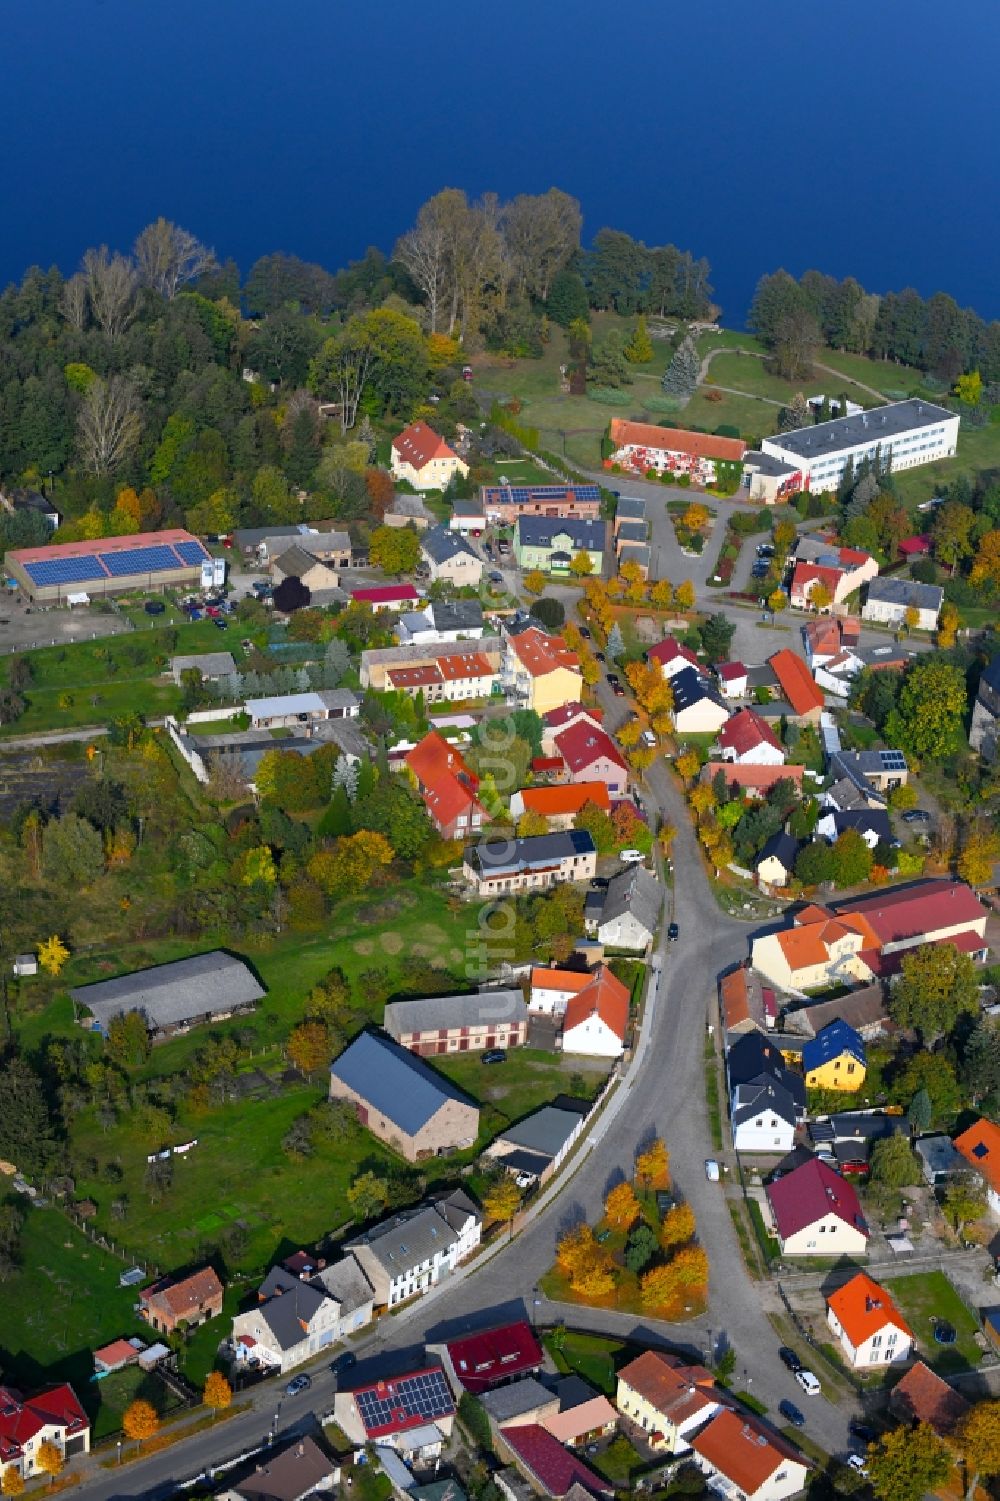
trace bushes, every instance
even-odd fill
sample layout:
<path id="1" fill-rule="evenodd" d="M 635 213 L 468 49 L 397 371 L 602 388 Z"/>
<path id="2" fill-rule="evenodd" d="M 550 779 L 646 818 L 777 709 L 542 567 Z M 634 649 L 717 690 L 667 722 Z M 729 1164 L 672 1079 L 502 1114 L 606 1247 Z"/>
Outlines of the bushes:
<path id="1" fill-rule="evenodd" d="M 588 386 L 585 397 L 599 403 L 623 407 L 632 404 L 632 397 L 630 393 L 621 389 L 599 386 Z"/>

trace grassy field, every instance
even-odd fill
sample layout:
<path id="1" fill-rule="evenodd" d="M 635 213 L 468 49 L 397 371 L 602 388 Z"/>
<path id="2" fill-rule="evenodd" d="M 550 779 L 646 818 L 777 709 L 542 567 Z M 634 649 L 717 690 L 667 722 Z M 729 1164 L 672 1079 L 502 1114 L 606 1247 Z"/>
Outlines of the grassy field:
<path id="1" fill-rule="evenodd" d="M 560 1371 L 565 1374 L 576 1374 L 607 1395 L 614 1395 L 616 1388 L 616 1370 L 627 1347 L 622 1341 L 569 1330 L 558 1330 L 544 1335 L 542 1341 Z"/>
<path id="2" fill-rule="evenodd" d="M 477 1055 L 454 1055 L 435 1060 L 435 1065 L 455 1083 L 483 1106 L 483 1134 L 492 1137 L 505 1125 L 550 1102 L 556 1092 L 592 1099 L 607 1078 L 608 1070 L 562 1054 L 522 1048 L 509 1051 L 506 1063 L 484 1066 Z"/>
<path id="3" fill-rule="evenodd" d="M 222 633 L 208 620 L 176 625 L 168 641 L 167 628 L 138 630 L 117 636 L 39 648 L 22 654 L 32 671 L 32 681 L 23 692 L 27 709 L 15 722 L 0 727 L 0 736 L 16 736 L 105 721 L 127 711 L 154 717 L 177 710 L 182 694 L 166 673 L 169 656 L 228 649 L 239 661 L 243 655 L 235 629 Z M 10 657 L 0 658 L 0 683 L 9 683 Z"/>
<path id="4" fill-rule="evenodd" d="M 979 1367 L 981 1353 L 975 1339 L 979 1322 L 966 1306 L 944 1272 L 933 1271 L 886 1280 L 885 1286 L 897 1303 L 917 1338 L 921 1355 L 932 1368 L 943 1374 Z M 958 1336 L 956 1343 L 950 1346 L 937 1345 L 933 1336 L 936 1320 L 943 1320 L 954 1326 Z"/>

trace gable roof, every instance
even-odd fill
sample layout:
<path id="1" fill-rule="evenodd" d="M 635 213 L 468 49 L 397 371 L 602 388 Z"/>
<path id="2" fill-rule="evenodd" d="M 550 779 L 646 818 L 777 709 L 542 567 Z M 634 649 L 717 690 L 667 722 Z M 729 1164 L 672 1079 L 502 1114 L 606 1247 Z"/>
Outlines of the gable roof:
<path id="1" fill-rule="evenodd" d="M 442 564 L 461 554 L 467 555 L 478 561 L 476 552 L 461 532 L 440 524 L 425 532 L 421 538 L 420 547 L 435 563 Z"/>
<path id="2" fill-rule="evenodd" d="M 627 987 L 605 966 L 601 964 L 589 984 L 570 997 L 564 1017 L 564 1036 L 596 1015 L 623 1043 L 627 1032 L 629 1015 L 630 997 Z"/>
<path id="3" fill-rule="evenodd" d="M 655 932 L 662 904 L 662 889 L 656 875 L 643 866 L 637 865 L 620 872 L 611 878 L 608 885 L 600 917 L 600 926 L 612 921 L 628 913 L 651 935 Z"/>
<path id="4" fill-rule="evenodd" d="M 376 603 L 413 602 L 420 598 L 418 591 L 411 583 L 357 588 L 350 591 L 351 601 L 374 604 Z"/>
<path id="5" fill-rule="evenodd" d="M 354 1388 L 350 1392 L 356 1406 L 368 1440 L 424 1427 L 439 1419 L 454 1416 L 455 1407 L 442 1367 L 436 1364 L 427 1368 Z"/>
<path id="6" fill-rule="evenodd" d="M 257 1498 L 261 1501 L 297 1501 L 333 1479 L 337 1473 L 337 1467 L 310 1436 L 304 1435 L 278 1454 L 271 1453 L 249 1475 L 231 1487 L 237 1496 Z"/>
<path id="7" fill-rule="evenodd" d="M 517 518 L 515 525 L 520 543 L 528 546 L 551 547 L 563 537 L 574 550 L 603 553 L 606 542 L 606 524 L 603 520 L 574 517 L 553 517 L 522 515 Z"/>
<path id="8" fill-rule="evenodd" d="M 692 1448 L 718 1472 L 730 1480 L 746 1496 L 752 1496 L 784 1462 L 792 1460 L 808 1468 L 806 1460 L 802 1454 L 749 1414 L 723 1408 L 702 1431 L 690 1440 Z"/>
<path id="9" fill-rule="evenodd" d="M 560 636 L 549 636 L 538 627 L 530 626 L 523 631 L 508 637 L 509 646 L 531 677 L 544 676 L 560 668 L 579 673 L 579 656 L 568 649 Z"/>
<path id="10" fill-rule="evenodd" d="M 745 678 L 748 671 L 747 666 L 742 661 L 733 660 L 715 664 L 715 671 L 718 678 L 723 682 L 735 682 Z"/>
<path id="11" fill-rule="evenodd" d="M 717 773 L 721 771 L 725 777 L 727 787 L 737 787 L 748 791 L 764 793 L 778 782 L 786 779 L 792 781 L 796 787 L 801 787 L 805 768 L 799 764 L 772 765 L 719 761 L 709 761 L 702 770 L 701 780 L 711 782 Z"/>
<path id="12" fill-rule="evenodd" d="M 742 708 L 733 714 L 719 732 L 718 743 L 722 748 L 732 750 L 736 755 L 741 755 L 761 744 L 766 744 L 784 754 L 783 747 L 772 729 L 759 713 L 750 708 Z"/>
<path id="13" fill-rule="evenodd" d="M 477 797 L 478 779 L 465 762 L 458 750 L 435 731 L 431 731 L 405 756 L 405 763 L 417 779 L 427 809 L 439 825 L 448 825 L 463 812 L 478 810 L 484 818 L 490 817 Z"/>
<path id="14" fill-rule="evenodd" d="M 546 817 L 578 813 L 587 803 L 592 803 L 602 811 L 610 812 L 611 804 L 607 784 L 602 780 L 586 782 L 568 783 L 548 787 L 542 786 L 521 789 L 519 794 L 526 812 L 531 811 Z"/>
<path id="15" fill-rule="evenodd" d="M 602 758 L 607 759 L 627 771 L 627 764 L 616 744 L 604 730 L 582 719 L 554 735 L 554 741 L 567 766 L 575 773 Z"/>
<path id="16" fill-rule="evenodd" d="M 391 1036 L 462 1027 L 484 1026 L 489 1022 L 526 1023 L 528 1018 L 527 1007 L 520 989 L 484 989 L 475 992 L 439 997 L 422 997 L 388 1003 L 384 1009 L 383 1024 Z"/>
<path id="17" fill-rule="evenodd" d="M 298 1278 L 288 1277 L 286 1280 L 275 1280 L 271 1285 L 271 1294 L 259 1309 L 259 1314 L 267 1324 L 281 1350 L 292 1350 L 307 1337 L 308 1327 L 319 1308 L 329 1301 L 325 1291 Z M 261 1290 L 262 1294 L 271 1279 L 266 1279 Z"/>
<path id="18" fill-rule="evenodd" d="M 617 447 L 634 446 L 683 453 L 690 457 L 735 462 L 741 461 L 747 449 L 742 440 L 614 418 L 610 421 L 609 438 Z"/>
<path id="19" fill-rule="evenodd" d="M 945 878 L 924 880 L 908 886 L 887 889 L 837 904 L 838 913 L 842 918 L 849 914 L 863 917 L 881 944 L 894 943 L 965 923 L 971 925 L 986 918 L 987 910 L 969 886 L 962 881 Z"/>
<path id="20" fill-rule="evenodd" d="M 682 1422 L 714 1401 L 715 1382 L 712 1374 L 703 1367 L 686 1365 L 678 1357 L 653 1350 L 647 1350 L 619 1370 L 618 1377 L 653 1407 L 657 1413 L 672 1422 Z"/>
<path id="21" fill-rule="evenodd" d="M 454 1101 L 467 1105 L 474 1103 L 449 1080 L 422 1060 L 387 1037 L 371 1031 L 362 1031 L 331 1065 L 331 1075 L 353 1091 L 407 1135 L 413 1136 L 428 1123 L 447 1102 Z"/>
<path id="22" fill-rule="evenodd" d="M 951 1433 L 970 1410 L 971 1403 L 919 1359 L 896 1385 L 891 1393 L 890 1405 L 897 1414 L 903 1414 L 915 1423 L 927 1423 L 941 1436 Z"/>
<path id="23" fill-rule="evenodd" d="M 792 871 L 800 846 L 797 838 L 784 830 L 779 830 L 766 841 L 755 861 L 755 868 L 759 870 L 764 861 L 773 858 L 778 860 L 786 871 Z"/>
<path id="24" fill-rule="evenodd" d="M 833 1311 L 850 1343 L 857 1348 L 889 1324 L 914 1338 L 913 1333 L 888 1292 L 864 1272 L 860 1272 L 826 1298 L 828 1307 Z"/>
<path id="25" fill-rule="evenodd" d="M 732 1123 L 734 1130 L 746 1121 L 755 1119 L 766 1112 L 775 1115 L 794 1128 L 799 1122 L 799 1109 L 791 1092 L 780 1080 L 768 1078 L 739 1084 L 734 1091 L 732 1106 Z"/>
<path id="26" fill-rule="evenodd" d="M 943 587 L 898 577 L 879 577 L 868 583 L 866 600 L 875 601 L 933 611 L 939 610 L 943 599 Z"/>
<path id="27" fill-rule="evenodd" d="M 63 1383 L 27 1397 L 11 1385 L 0 1385 L 0 1464 L 19 1457 L 24 1447 L 45 1427 L 52 1426 L 64 1429 L 67 1437 L 86 1431 L 89 1427 L 89 1421 L 71 1386 Z"/>
<path id="28" fill-rule="evenodd" d="M 418 472 L 434 459 L 456 459 L 457 455 L 441 437 L 423 421 L 416 421 L 403 430 L 392 442 L 392 449 L 400 458 Z"/>
<path id="29" fill-rule="evenodd" d="M 824 707 L 825 699 L 803 658 L 788 648 L 783 648 L 769 658 L 769 663 L 777 679 L 782 692 L 797 715 L 804 715 Z"/>
<path id="30" fill-rule="evenodd" d="M 204 1267 L 184 1278 L 174 1280 L 162 1278 L 140 1292 L 140 1302 L 154 1303 L 167 1308 L 175 1319 L 181 1319 L 213 1299 L 223 1295 L 223 1285 L 212 1267 Z"/>
<path id="31" fill-rule="evenodd" d="M 335 575 L 335 571 L 326 563 L 310 554 L 297 544 L 293 544 L 274 560 L 273 567 L 287 577 L 292 576 L 301 577 L 317 567 Z"/>
<path id="32" fill-rule="evenodd" d="M 478 1221 L 482 1218 L 474 1205 L 461 1190 L 456 1190 L 445 1198 L 432 1201 L 396 1215 L 345 1243 L 351 1251 L 365 1249 L 393 1280 L 431 1257 L 449 1243 L 450 1235 L 459 1235 L 470 1218 Z"/>
<path id="33" fill-rule="evenodd" d="M 660 665 L 665 666 L 677 660 L 682 660 L 700 672 L 704 670 L 695 653 L 681 643 L 674 636 L 666 636 L 663 640 L 651 647 L 646 652 L 647 660 L 654 661 Z"/>
<path id="34" fill-rule="evenodd" d="M 982 1118 L 964 1131 L 954 1141 L 955 1148 L 984 1179 L 991 1189 L 1000 1193 L 1000 1126 L 986 1118 Z"/>
<path id="35" fill-rule="evenodd" d="M 117 1014 L 141 1011 L 155 1028 L 174 1025 L 194 1018 L 251 1004 L 264 996 L 265 992 L 244 961 L 221 950 L 212 951 L 71 989 L 70 994 L 75 1003 L 86 1008 L 105 1026 Z"/>
<path id="36" fill-rule="evenodd" d="M 589 1492 L 611 1496 L 613 1487 L 588 1467 L 539 1424 L 525 1424 L 500 1428 L 501 1437 L 520 1462 L 535 1478 L 541 1486 L 544 1494 L 558 1498 L 564 1497 L 573 1484 L 581 1484 Z"/>
<path id="37" fill-rule="evenodd" d="M 571 1443 L 580 1438 L 617 1422 L 618 1412 L 604 1394 L 593 1394 L 584 1401 L 568 1406 L 564 1405 L 558 1413 L 542 1417 L 542 1425 L 562 1443 Z"/>
<path id="38" fill-rule="evenodd" d="M 856 1192 L 852 1186 L 822 1161 L 814 1159 L 765 1187 L 780 1238 L 785 1240 L 832 1214 L 867 1238 L 868 1230 Z"/>
<path id="39" fill-rule="evenodd" d="M 523 1414 L 558 1405 L 556 1394 L 532 1375 L 524 1376 L 508 1385 L 485 1390 L 479 1396 L 479 1400 L 489 1416 L 496 1423 L 502 1425 Z"/>
<path id="40" fill-rule="evenodd" d="M 591 983 L 593 977 L 591 972 L 541 967 L 536 967 L 531 970 L 531 989 L 549 989 L 557 991 L 574 993 L 584 989 Z"/>
<path id="41" fill-rule="evenodd" d="M 526 1322 L 522 1320 L 476 1333 L 447 1343 L 446 1348 L 458 1381 L 468 1392 L 479 1393 L 521 1374 L 539 1369 L 544 1361 L 543 1352 L 534 1334 Z"/>
<path id="42" fill-rule="evenodd" d="M 855 1029 L 842 1019 L 837 1019 L 825 1026 L 816 1036 L 805 1043 L 802 1052 L 802 1065 L 806 1073 L 846 1054 L 864 1066 L 866 1062 L 866 1053 L 864 1043 Z"/>
<path id="43" fill-rule="evenodd" d="M 499 1139 L 521 1149 L 550 1159 L 556 1156 L 579 1126 L 587 1108 L 578 1101 L 572 1103 L 580 1108 L 565 1108 L 559 1104 L 550 1104 L 541 1107 L 518 1123 L 502 1131 Z"/>
<path id="44" fill-rule="evenodd" d="M 581 717 L 587 717 L 598 727 L 603 721 L 604 713 L 599 705 L 584 707 L 580 702 L 570 702 L 547 711 L 542 717 L 544 724 L 551 730 L 557 730 Z"/>
<path id="45" fill-rule="evenodd" d="M 529 870 L 545 870 L 559 867 L 563 861 L 596 853 L 596 846 L 589 832 L 582 830 L 566 830 L 543 835 L 492 841 L 485 840 L 464 849 L 463 860 L 483 878 L 494 878 L 516 874 Z"/>
<path id="46" fill-rule="evenodd" d="M 675 716 L 706 700 L 717 706 L 728 719 L 729 707 L 722 698 L 713 680 L 700 669 L 685 666 L 670 678 L 670 684 L 673 695 L 673 712 Z"/>

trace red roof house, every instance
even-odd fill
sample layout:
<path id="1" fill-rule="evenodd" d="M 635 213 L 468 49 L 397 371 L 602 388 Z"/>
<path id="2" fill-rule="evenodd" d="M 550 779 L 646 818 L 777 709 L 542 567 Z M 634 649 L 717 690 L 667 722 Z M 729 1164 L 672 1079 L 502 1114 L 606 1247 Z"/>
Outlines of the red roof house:
<path id="1" fill-rule="evenodd" d="M 391 471 L 394 478 L 408 481 L 418 489 L 445 489 L 456 473 L 468 474 L 468 466 L 444 440 L 423 421 L 417 421 L 405 428 L 393 441 L 391 447 Z"/>
<path id="2" fill-rule="evenodd" d="M 700 672 L 704 672 L 704 668 L 693 651 L 684 646 L 673 636 L 667 636 L 663 640 L 647 650 L 646 655 L 647 661 L 656 663 L 660 668 L 664 676 L 669 677 L 689 666 L 693 667 Z"/>
<path id="3" fill-rule="evenodd" d="M 766 1194 L 783 1255 L 814 1255 L 864 1254 L 867 1248 L 868 1230 L 855 1188 L 819 1158 L 814 1158 L 766 1186 Z"/>
<path id="4" fill-rule="evenodd" d="M 930 534 L 919 534 L 902 539 L 898 545 L 899 554 L 904 558 L 909 559 L 916 557 L 930 555 L 933 540 Z"/>
<path id="5" fill-rule="evenodd" d="M 0 1385 L 0 1472 L 12 1468 L 25 1478 L 40 1472 L 37 1465 L 38 1450 L 42 1442 L 51 1441 L 61 1450 L 66 1458 L 89 1451 L 90 1423 L 71 1386 L 62 1384 L 27 1397 L 14 1387 Z"/>
<path id="6" fill-rule="evenodd" d="M 477 796 L 479 781 L 457 750 L 436 731 L 431 731 L 405 756 L 405 764 L 413 774 L 428 813 L 442 838 L 450 840 L 465 837 L 491 820 L 490 815 Z"/>
<path id="7" fill-rule="evenodd" d="M 605 731 L 583 718 L 554 736 L 554 742 L 573 781 L 604 781 L 612 797 L 620 797 L 626 791 L 628 770 L 627 764 L 615 743 Z"/>
<path id="8" fill-rule="evenodd" d="M 804 1488 L 809 1466 L 800 1451 L 749 1413 L 724 1408 L 690 1442 L 700 1468 L 709 1474 L 721 1476 L 729 1485 L 719 1489 L 721 1494 L 728 1495 L 734 1492 L 751 1501 L 760 1494 L 774 1501 L 797 1494 Z"/>
<path id="9" fill-rule="evenodd" d="M 749 797 L 762 798 L 778 781 L 789 780 L 800 790 L 805 768 L 801 765 L 764 765 L 749 763 L 736 763 L 714 760 L 709 762 L 702 768 L 701 781 L 711 782 L 720 770 L 724 773 L 727 788 L 742 791 Z"/>
<path id="10" fill-rule="evenodd" d="M 359 588 L 352 590 L 350 595 L 352 602 L 367 604 L 375 611 L 395 609 L 415 604 L 421 598 L 413 584 L 400 584 Z"/>
<path id="11" fill-rule="evenodd" d="M 803 658 L 789 649 L 785 648 L 774 654 L 768 661 L 774 673 L 780 689 L 798 719 L 810 722 L 818 722 L 825 703 L 824 697 Z"/>
<path id="12" fill-rule="evenodd" d="M 630 999 L 628 988 L 602 964 L 587 985 L 571 996 L 567 1003 L 563 1024 L 562 1042 L 563 1052 L 591 1056 L 618 1057 L 623 1050 L 629 1021 Z"/>
<path id="13" fill-rule="evenodd" d="M 544 1358 L 543 1352 L 532 1330 L 524 1320 L 483 1331 L 430 1349 L 440 1359 L 454 1388 L 477 1394 L 493 1389 L 541 1368 Z"/>
<path id="14" fill-rule="evenodd" d="M 884 954 L 929 942 L 951 941 L 970 952 L 979 953 L 987 949 L 985 934 L 988 911 L 968 885 L 954 879 L 927 879 L 910 885 L 886 889 L 835 905 L 839 916 L 850 914 L 863 916 L 876 936 Z"/>
<path id="15" fill-rule="evenodd" d="M 596 1496 L 613 1496 L 613 1486 L 588 1467 L 538 1423 L 501 1427 L 499 1434 L 515 1463 L 535 1489 L 550 1497 L 561 1498 L 576 1484 Z"/>
<path id="16" fill-rule="evenodd" d="M 731 716 L 719 732 L 717 742 L 723 759 L 740 764 L 765 765 L 781 765 L 784 761 L 784 750 L 779 740 L 764 718 L 755 709 L 743 708 Z"/>
<path id="17" fill-rule="evenodd" d="M 613 450 L 612 457 L 605 461 L 607 467 L 616 462 L 640 472 L 654 469 L 663 472 L 688 473 L 699 483 L 708 483 L 716 478 L 718 463 L 741 464 L 747 448 L 742 440 L 614 418 L 609 425 L 609 437 Z"/>
<path id="18" fill-rule="evenodd" d="M 354 1442 L 365 1443 L 389 1439 L 435 1424 L 445 1436 L 450 1433 L 454 1420 L 455 1406 L 444 1371 L 440 1365 L 435 1365 L 349 1390 L 338 1390 L 334 1408 L 338 1423 Z"/>
<path id="19" fill-rule="evenodd" d="M 946 1436 L 954 1431 L 970 1409 L 970 1402 L 919 1359 L 894 1387 L 890 1397 L 890 1409 L 896 1417 L 905 1422 L 929 1424 L 939 1436 Z"/>

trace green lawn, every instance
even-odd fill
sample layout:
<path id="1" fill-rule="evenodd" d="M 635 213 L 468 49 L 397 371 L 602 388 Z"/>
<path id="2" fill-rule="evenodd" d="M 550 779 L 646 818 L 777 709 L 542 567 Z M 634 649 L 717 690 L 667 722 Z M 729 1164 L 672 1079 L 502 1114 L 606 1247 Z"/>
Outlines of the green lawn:
<path id="1" fill-rule="evenodd" d="M 93 1386 L 100 1405 L 95 1418 L 92 1439 L 97 1442 L 118 1432 L 123 1412 L 135 1400 L 142 1399 L 151 1403 L 161 1418 L 179 1410 L 182 1404 L 171 1391 L 155 1374 L 144 1372 L 139 1366 L 129 1366 L 112 1374 Z M 219 1324 L 214 1325 L 214 1336 L 217 1343 L 219 1336 Z"/>
<path id="2" fill-rule="evenodd" d="M 0 736 L 19 735 L 100 722 L 129 711 L 153 717 L 177 710 L 182 694 L 166 674 L 169 656 L 230 649 L 239 661 L 242 653 L 237 633 L 231 628 L 224 638 L 209 620 L 173 626 L 176 644 L 167 635 L 167 627 L 135 631 L 94 641 L 77 641 L 28 651 L 22 654 L 32 670 L 32 681 L 23 692 L 27 709 L 16 721 L 0 726 Z M 9 682 L 10 657 L 0 659 L 0 683 Z"/>
<path id="3" fill-rule="evenodd" d="M 560 1372 L 577 1374 L 606 1395 L 615 1395 L 617 1358 L 627 1349 L 622 1341 L 570 1330 L 557 1330 L 543 1335 L 542 1342 L 552 1357 Z"/>
<path id="4" fill-rule="evenodd" d="M 496 1065 L 483 1065 L 479 1054 L 452 1055 L 433 1060 L 434 1064 L 455 1083 L 484 1106 L 481 1136 L 492 1138 L 501 1127 L 550 1102 L 555 1095 L 561 1093 L 592 1099 L 606 1079 L 609 1069 L 589 1066 L 585 1061 L 566 1055 L 525 1048 L 509 1049 L 506 1062 Z"/>
<path id="5" fill-rule="evenodd" d="M 917 1339 L 921 1354 L 930 1367 L 943 1374 L 979 1367 L 981 1355 L 975 1337 L 979 1327 L 978 1320 L 965 1304 L 944 1272 L 933 1271 L 885 1280 L 885 1285 L 909 1323 Z M 933 1336 L 935 1322 L 939 1318 L 954 1326 L 958 1336 L 956 1343 L 950 1346 L 937 1345 Z"/>

